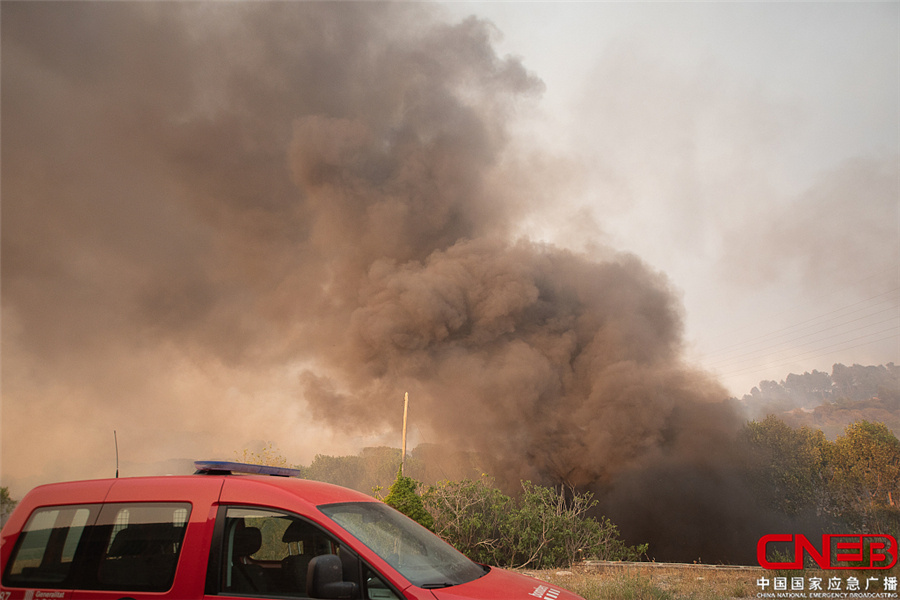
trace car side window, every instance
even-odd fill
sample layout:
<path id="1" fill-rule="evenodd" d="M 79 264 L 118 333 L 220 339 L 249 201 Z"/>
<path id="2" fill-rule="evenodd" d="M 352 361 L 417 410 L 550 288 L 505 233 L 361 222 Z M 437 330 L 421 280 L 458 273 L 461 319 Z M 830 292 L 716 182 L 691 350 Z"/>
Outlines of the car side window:
<path id="1" fill-rule="evenodd" d="M 310 563 L 316 556 L 335 555 L 341 559 L 351 577 L 358 571 L 358 560 L 335 540 L 316 525 L 297 516 L 277 511 L 245 507 L 226 507 L 222 532 L 221 572 L 220 592 L 227 595 L 246 596 L 277 596 L 295 598 L 307 598 L 307 579 Z"/>
<path id="2" fill-rule="evenodd" d="M 172 586 L 191 507 L 190 503 L 116 503 L 103 505 L 77 505 L 39 508 L 30 516 L 16 545 L 3 578 L 3 584 L 9 586 L 128 591 L 163 592 Z"/>
<path id="3" fill-rule="evenodd" d="M 21 534 L 6 571 L 3 575 L 3 585 L 29 587 L 73 587 L 71 580 L 76 573 L 72 570 L 76 549 L 82 541 L 87 526 L 93 523 L 99 511 L 99 505 L 83 505 L 81 506 L 64 506 L 41 508 L 32 513 Z"/>
<path id="4" fill-rule="evenodd" d="M 168 590 L 172 585 L 191 507 L 186 503 L 136 503 L 132 504 L 104 504 L 95 527 L 98 534 L 102 532 L 104 547 L 96 573 L 97 589 L 158 592 Z"/>

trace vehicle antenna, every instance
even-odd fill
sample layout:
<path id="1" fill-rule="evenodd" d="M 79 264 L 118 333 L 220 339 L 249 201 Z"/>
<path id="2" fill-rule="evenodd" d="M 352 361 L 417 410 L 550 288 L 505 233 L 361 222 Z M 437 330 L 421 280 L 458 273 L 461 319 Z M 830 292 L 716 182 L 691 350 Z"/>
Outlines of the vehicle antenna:
<path id="1" fill-rule="evenodd" d="M 114 432 L 115 453 L 116 459 L 116 467 L 115 478 L 118 479 L 119 475 L 119 459 L 117 439 L 117 434 L 115 429 Z"/>

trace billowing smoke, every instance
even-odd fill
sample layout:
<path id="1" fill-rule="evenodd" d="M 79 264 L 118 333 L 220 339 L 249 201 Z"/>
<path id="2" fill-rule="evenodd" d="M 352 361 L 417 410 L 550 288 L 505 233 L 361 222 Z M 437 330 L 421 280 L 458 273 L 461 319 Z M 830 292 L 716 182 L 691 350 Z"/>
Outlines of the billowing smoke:
<path id="1" fill-rule="evenodd" d="M 447 25 L 429 5 L 366 3 L 4 3 L 2 11 L 4 411 L 4 471 L 14 470 L 34 445 L 10 429 L 59 414 L 68 425 L 98 414 L 213 435 L 285 420 L 301 432 L 320 425 L 348 434 L 396 428 L 399 400 L 409 391 L 421 429 L 433 440 L 491 456 L 497 477 L 508 484 L 521 478 L 594 490 L 633 542 L 651 541 L 663 558 L 720 559 L 722 529 L 739 530 L 750 511 L 732 474 L 729 448 L 739 424 L 720 385 L 681 362 L 681 307 L 667 280 L 636 257 L 607 250 L 588 256 L 516 237 L 517 226 L 536 202 L 553 202 L 553 191 L 531 176 L 540 152 L 513 143 L 510 124 L 539 98 L 543 83 L 517 60 L 495 55 L 492 25 L 475 19 Z M 246 402 L 239 392 L 275 378 L 287 394 Z"/>

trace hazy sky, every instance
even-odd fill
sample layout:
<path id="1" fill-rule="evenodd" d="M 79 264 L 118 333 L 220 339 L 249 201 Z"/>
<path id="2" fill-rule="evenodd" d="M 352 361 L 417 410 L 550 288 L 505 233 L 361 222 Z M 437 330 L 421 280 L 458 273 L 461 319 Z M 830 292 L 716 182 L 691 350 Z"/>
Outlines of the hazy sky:
<path id="1" fill-rule="evenodd" d="M 496 23 L 499 51 L 516 55 L 547 84 L 533 132 L 552 148 L 580 164 L 582 181 L 533 222 L 531 232 L 560 244 L 586 247 L 598 240 L 635 253 L 666 274 L 683 295 L 690 355 L 717 375 L 738 398 L 763 379 L 782 380 L 788 372 L 830 371 L 833 363 L 882 364 L 900 359 L 900 231 L 898 155 L 900 148 L 900 2 L 461 2 L 448 5 L 452 15 L 476 14 Z"/>
<path id="2" fill-rule="evenodd" d="M 39 482 L 113 474 L 115 430 L 125 475 L 180 470 L 175 458 L 234 458 L 234 452 L 270 441 L 293 462 L 356 451 L 365 444 L 397 444 L 391 399 L 412 394 L 415 441 L 440 441 L 444 421 L 457 433 L 495 427 L 458 408 L 466 401 L 481 400 L 510 433 L 526 421 L 543 426 L 517 440 L 573 438 L 561 453 L 532 458 L 548 468 L 576 455 L 584 441 L 563 418 L 542 413 L 557 401 L 565 418 L 605 416 L 601 423 L 632 423 L 668 410 L 650 401 L 639 416 L 618 408 L 670 388 L 675 406 L 746 394 L 760 381 L 843 363 L 882 364 L 900 360 L 900 3 L 461 2 L 444 4 L 324 3 L 2 3 L 2 452 L 0 481 L 18 495 Z M 636 448 L 672 424 L 662 418 L 626 435 L 602 430 L 591 477 L 609 451 Z"/>

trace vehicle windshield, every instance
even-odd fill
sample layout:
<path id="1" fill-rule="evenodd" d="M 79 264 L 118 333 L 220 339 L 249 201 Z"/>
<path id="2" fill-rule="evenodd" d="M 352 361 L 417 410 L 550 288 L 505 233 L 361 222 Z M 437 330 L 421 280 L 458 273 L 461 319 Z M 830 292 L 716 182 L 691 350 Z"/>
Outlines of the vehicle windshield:
<path id="1" fill-rule="evenodd" d="M 483 576 L 486 572 L 485 568 L 471 561 L 451 546 L 417 523 L 385 504 L 373 502 L 326 504 L 317 508 L 351 534 L 394 568 L 413 585 L 426 588 L 437 588 L 463 584 Z"/>

